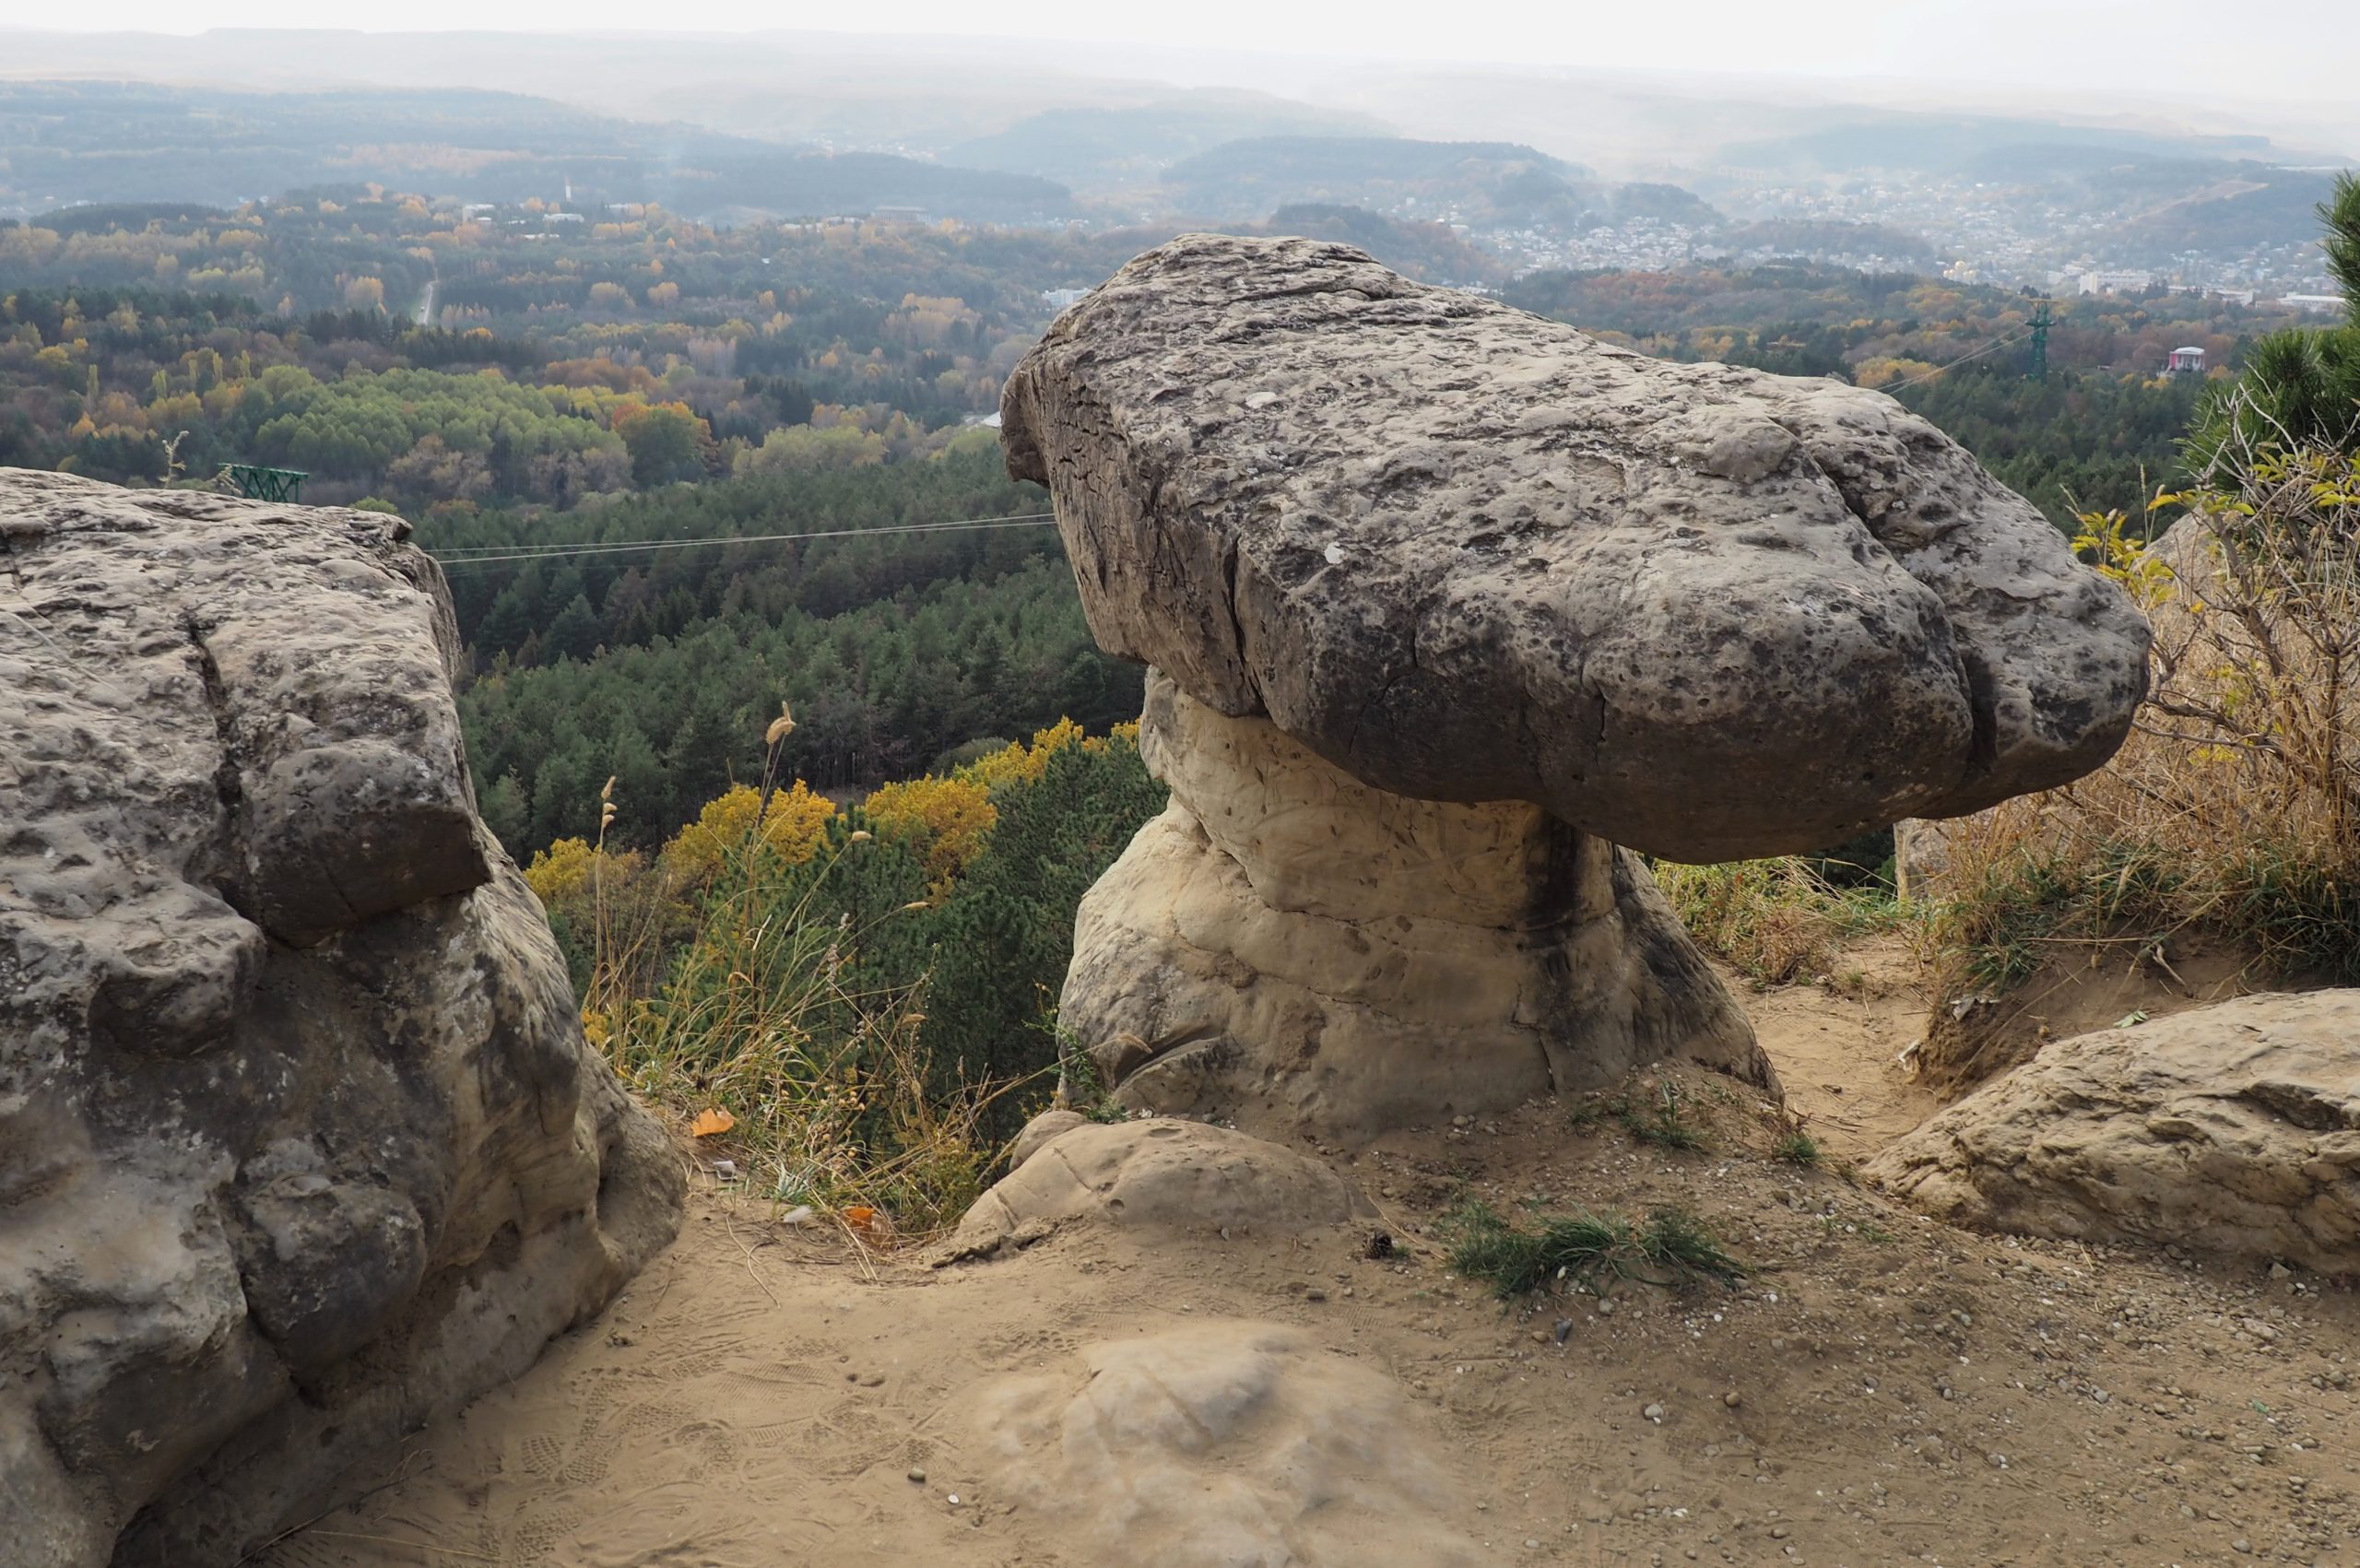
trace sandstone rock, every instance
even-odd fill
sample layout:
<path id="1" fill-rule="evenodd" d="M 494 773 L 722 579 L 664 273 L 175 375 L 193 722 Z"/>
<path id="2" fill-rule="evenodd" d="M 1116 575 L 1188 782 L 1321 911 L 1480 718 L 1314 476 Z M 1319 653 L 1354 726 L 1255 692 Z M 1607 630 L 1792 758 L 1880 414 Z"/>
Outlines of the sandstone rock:
<path id="1" fill-rule="evenodd" d="M 1911 1205 L 1960 1224 L 2059 1238 L 2170 1243 L 2233 1256 L 2285 1260 L 2340 1274 L 2360 1266 L 2360 989 L 2238 997 L 2132 1028 L 2105 1030 L 2049 1043 L 2030 1062 L 1963 1099 L 1868 1162 L 1868 1172 Z"/>
<path id="2" fill-rule="evenodd" d="M 1260 715 L 1356 778 L 1399 796 L 1465 803 L 1525 800 L 1609 841 L 1685 860 L 1722 859 L 1818 848 L 1906 816 L 1950 816 L 2068 781 L 2103 763 L 2125 735 L 2146 677 L 2144 624 L 2116 586 L 2075 562 L 2056 529 L 1937 430 L 1882 395 L 1830 382 L 1654 360 L 1470 294 L 1408 282 L 1348 246 L 1195 234 L 1146 253 L 1058 321 L 1009 380 L 1002 407 L 1011 472 L 1050 487 L 1094 633 L 1108 650 L 1162 668 L 1187 694 L 1229 716 Z"/>
<path id="3" fill-rule="evenodd" d="M 1161 1568 L 1336 1568 L 1372 1562 L 1451 1568 L 1489 1560 L 1446 1516 L 1465 1507 L 1443 1455 L 1422 1433 L 1413 1409 L 1391 1380 L 1368 1367 L 1336 1356 L 1280 1325 L 1220 1322 L 1084 1347 L 1073 1370 L 1012 1379 L 988 1391 L 976 1409 L 976 1428 L 999 1460 L 994 1489 L 1056 1528 L 1056 1548 L 1088 1562 L 1155 1563 Z"/>
<path id="4" fill-rule="evenodd" d="M 1010 1145 L 1009 1159 L 1011 1169 L 1021 1166 L 1034 1152 L 1063 1133 L 1086 1125 L 1088 1118 L 1079 1112 L 1068 1109 L 1052 1109 L 1031 1118 Z"/>
<path id="5" fill-rule="evenodd" d="M 455 645 L 440 574 L 395 518 L 250 503 L 187 492 L 128 491 L 58 475 L 0 469 L 0 1482 L 12 1565 L 226 1564 L 335 1494 L 341 1474 L 433 1416 L 529 1365 L 548 1339 L 596 1310 L 676 1229 L 682 1177 L 666 1140 L 584 1045 L 563 968 L 536 902 L 476 817 L 449 681 Z"/>
<path id="6" fill-rule="evenodd" d="M 1128 1106 L 1223 1116 L 1274 1129 L 1306 1124 L 1351 1139 L 1458 1114 L 1496 1114 L 1538 1094 L 1602 1088 L 1638 1066 L 1670 1056 L 1693 1061 L 1767 1088 L 1775 1079 L 1745 1019 L 1683 932 L 1638 859 L 1523 802 L 1463 805 L 1411 799 L 1364 785 L 1260 720 L 1226 718 L 1151 673 L 1139 741 L 1149 766 L 1172 787 L 1171 802 L 1084 898 L 1059 1017 L 1081 1031 L 1103 1078 Z"/>
<path id="7" fill-rule="evenodd" d="M 1285 1148 L 1233 1130 L 1172 1117 L 1107 1124 L 1085 1123 L 1050 1140 L 971 1206 L 950 1244 L 952 1254 L 972 1256 L 988 1253 L 997 1240 L 1030 1224 L 1085 1218 L 1129 1227 L 1187 1228 L 1209 1232 L 1224 1226 L 1266 1231 L 1303 1230 L 1375 1217 L 1364 1197 L 1326 1165 Z"/>

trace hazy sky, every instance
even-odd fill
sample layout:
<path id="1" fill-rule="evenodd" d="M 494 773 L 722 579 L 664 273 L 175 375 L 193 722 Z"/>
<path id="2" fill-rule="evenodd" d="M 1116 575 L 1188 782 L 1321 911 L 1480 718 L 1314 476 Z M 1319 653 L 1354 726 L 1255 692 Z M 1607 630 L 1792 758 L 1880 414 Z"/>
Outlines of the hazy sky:
<path id="1" fill-rule="evenodd" d="M 561 30 L 643 28 L 657 18 L 699 32 L 744 29 L 846 29 L 875 32 L 1019 35 L 1132 44 L 1408 59 L 1877 78 L 2060 89 L 2051 101 L 2070 112 L 2074 91 L 2097 93 L 2114 105 L 2127 98 L 2241 100 L 2261 107 L 2287 97 L 2330 104 L 2360 96 L 2360 38 L 2349 0 L 1682 0 L 1677 4 L 1633 4 L 1628 0 L 1196 0 L 1153 6 L 1117 0 L 896 0 L 854 7 L 800 0 L 714 0 L 671 12 L 638 0 L 403 0 L 367 13 L 372 29 L 433 29 L 476 28 Z M 352 12 L 325 13 L 315 0 L 111 0 L 105 6 L 45 8 L 42 26 L 190 31 L 222 26 L 313 27 L 348 23 Z"/>

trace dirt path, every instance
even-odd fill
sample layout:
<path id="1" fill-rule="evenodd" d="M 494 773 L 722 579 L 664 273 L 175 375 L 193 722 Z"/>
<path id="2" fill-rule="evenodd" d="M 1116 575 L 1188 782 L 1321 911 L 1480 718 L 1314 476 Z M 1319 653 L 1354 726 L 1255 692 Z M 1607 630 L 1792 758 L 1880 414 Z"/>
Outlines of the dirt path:
<path id="1" fill-rule="evenodd" d="M 1769 1160 L 1776 1126 L 1747 1096 L 1709 1078 L 1686 1085 L 1708 1149 L 1668 1151 L 1548 1102 L 1493 1123 L 1399 1137 L 1337 1161 L 1383 1207 L 1402 1251 L 1372 1262 L 1365 1232 L 1142 1234 L 1075 1225 L 1008 1259 L 933 1270 L 913 1256 L 870 1260 L 842 1240 L 787 1229 L 706 1183 L 683 1237 L 601 1321 L 559 1343 L 528 1375 L 421 1435 L 358 1503 L 284 1542 L 261 1561 L 280 1568 L 473 1563 L 773 1568 L 782 1564 L 1124 1564 L 1607 1563 L 2054 1564 L 2066 1568 L 2360 1561 L 2360 1298 L 2329 1281 L 2199 1266 L 2166 1256 L 1962 1235 L 1900 1211 L 1834 1173 Z M 1364 1470 L 1394 1447 L 1422 1454 L 1419 1509 L 1444 1547 L 1332 1550 L 1358 1501 L 1307 1515 L 1286 1556 L 1227 1556 L 1144 1521 L 1124 1550 L 1092 1544 L 1091 1517 L 1138 1515 L 1158 1477 L 1121 1467 L 1062 1500 L 1036 1485 L 1056 1445 L 1014 1464 L 991 1418 L 1025 1389 L 1086 1390 L 1092 1350 L 1164 1333 L 1178 1323 L 1294 1333 L 1330 1366 L 1374 1370 L 1405 1403 L 1398 1421 L 1358 1434 Z M 1473 1195 L 1503 1209 L 1692 1206 L 1755 1270 L 1738 1289 L 1623 1287 L 1610 1297 L 1506 1309 L 1447 1270 L 1427 1233 L 1448 1205 Z M 1816 989 L 1747 997 L 1798 1101 L 1847 1157 L 1915 1115 L 1908 1085 L 1884 1073 L 1907 1035 L 1886 998 L 1831 998 Z M 1296 1460 L 1231 1456 L 1200 1433 L 1204 1525 L 1221 1522 L 1220 1486 Z"/>
<path id="2" fill-rule="evenodd" d="M 1925 1033 L 1926 1008 L 1915 963 L 1897 937 L 1884 937 L 1860 943 L 1847 951 L 1829 986 L 1800 984 L 1756 992 L 1726 970 L 1723 978 L 1740 997 L 1781 1077 L 1788 1105 L 1805 1119 L 1806 1129 L 1838 1161 L 1857 1161 L 1911 1130 L 1943 1103 L 1936 1095 L 1913 1080 L 1897 1062 L 1903 1051 Z"/>

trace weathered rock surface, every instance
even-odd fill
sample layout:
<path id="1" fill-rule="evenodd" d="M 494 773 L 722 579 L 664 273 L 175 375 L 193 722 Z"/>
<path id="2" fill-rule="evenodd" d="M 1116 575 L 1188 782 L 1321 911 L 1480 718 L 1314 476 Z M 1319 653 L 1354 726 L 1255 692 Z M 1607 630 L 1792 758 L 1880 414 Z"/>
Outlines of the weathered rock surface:
<path id="1" fill-rule="evenodd" d="M 1913 1206 L 1960 1224 L 2050 1237 L 2170 1243 L 2233 1256 L 2280 1259 L 2336 1274 L 2360 1267 L 2360 989 L 2242 997 L 2131 1028 L 2103 1031 L 2048 1043 L 2035 1059 L 1957 1102 L 1868 1162 L 1868 1173 Z"/>
<path id="2" fill-rule="evenodd" d="M 1340 1224 L 1376 1216 L 1363 1195 L 1326 1164 L 1244 1132 L 1186 1120 L 1159 1117 L 1114 1123 L 1082 1123 L 1050 1138 L 970 1208 L 950 1246 L 952 1255 L 982 1256 L 999 1240 L 1028 1227 L 1087 1219 L 1130 1227 L 1291 1231 Z"/>
<path id="3" fill-rule="evenodd" d="M 1028 1121 L 1009 1146 L 1008 1160 L 1011 1170 L 1021 1166 L 1033 1153 L 1058 1136 L 1087 1124 L 1089 1118 L 1080 1113 L 1070 1109 L 1054 1108 L 1036 1114 Z"/>
<path id="4" fill-rule="evenodd" d="M 677 1228 L 682 1179 L 667 1141 L 584 1045 L 563 968 L 536 902 L 476 817 L 449 679 L 456 648 L 439 572 L 391 517 L 109 487 L 58 475 L 0 469 L 0 1539 L 11 1565 L 227 1564 L 333 1493 L 340 1474 L 444 1409 L 528 1366 L 549 1338 L 596 1311 Z"/>
<path id="5" fill-rule="evenodd" d="M 1148 766 L 1173 789 L 1170 803 L 1083 899 L 1059 1018 L 1079 1032 L 1118 1101 L 1133 1107 L 1219 1115 L 1273 1132 L 1306 1125 L 1353 1140 L 1393 1127 L 1505 1110 L 1537 1094 L 1600 1088 L 1648 1061 L 1685 1058 L 1766 1087 L 1775 1079 L 1741 1012 L 1691 943 L 1638 858 L 1522 802 L 1466 805 L 1410 799 L 1363 784 L 1258 718 L 1228 718 L 1184 694 L 1152 672 L 1139 740 Z"/>
<path id="6" fill-rule="evenodd" d="M 1220 1322 L 1083 1347 L 1072 1369 L 1010 1379 L 978 1401 L 976 1430 L 999 1461 L 997 1489 L 1056 1527 L 1058 1549 L 1083 1551 L 1082 1562 L 1156 1563 L 1161 1568 L 1339 1568 L 1371 1562 L 1455 1568 L 1489 1559 L 1444 1515 L 1464 1506 L 1443 1455 L 1422 1434 L 1413 1407 L 1384 1373 L 1326 1351 L 1297 1330 L 1271 1324 Z"/>
<path id="7" fill-rule="evenodd" d="M 1413 284 L 1339 244 L 1195 235 L 1147 252 L 1060 320 L 1010 378 L 1002 405 L 1011 472 L 1050 487 L 1094 633 L 1106 649 L 1163 669 L 1188 695 L 1229 716 L 1263 716 L 1346 772 L 1392 794 L 1450 802 L 1528 801 L 1607 841 L 1687 860 L 1720 859 L 1818 848 L 1903 817 L 1952 816 L 2065 782 L 2103 763 L 2125 735 L 2146 677 L 2144 624 L 2116 586 L 2077 564 L 2055 528 L 1934 428 L 1875 392 L 1714 365 L 1664 364 L 1464 292 Z"/>

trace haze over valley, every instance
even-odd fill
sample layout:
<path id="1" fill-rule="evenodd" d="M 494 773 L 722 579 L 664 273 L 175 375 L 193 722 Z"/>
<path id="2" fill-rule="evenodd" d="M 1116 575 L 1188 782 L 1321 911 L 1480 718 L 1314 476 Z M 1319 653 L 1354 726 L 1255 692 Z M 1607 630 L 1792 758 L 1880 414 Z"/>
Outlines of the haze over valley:
<path id="1" fill-rule="evenodd" d="M 1447 226 L 1510 273 L 1545 267 L 1665 267 L 1787 258 L 2071 292 L 2086 275 L 2143 275 L 2163 285 L 2297 296 L 2328 292 L 2310 211 L 2360 140 L 2352 117 L 2262 101 L 2227 112 L 2198 94 L 2029 94 L 1953 87 L 1912 92 L 1895 81 L 1709 77 L 1561 67 L 1441 66 L 996 40 L 776 32 L 742 36 L 229 30 L 180 35 L 11 32 L 0 76 L 0 216 L 29 219 L 77 205 L 181 201 L 225 206 L 312 187 L 372 184 L 460 203 L 650 204 L 705 224 L 867 216 L 1093 228 L 1249 222 L 1305 203 Z"/>

